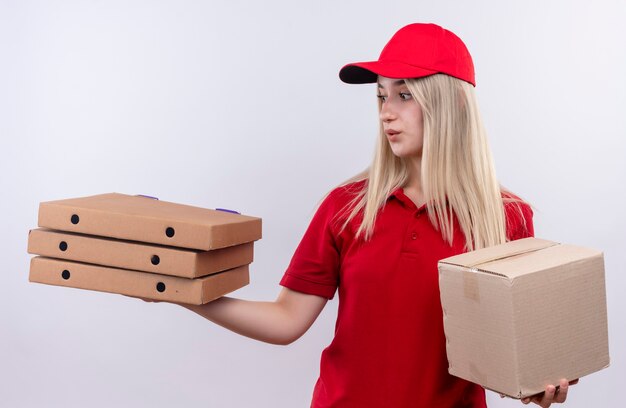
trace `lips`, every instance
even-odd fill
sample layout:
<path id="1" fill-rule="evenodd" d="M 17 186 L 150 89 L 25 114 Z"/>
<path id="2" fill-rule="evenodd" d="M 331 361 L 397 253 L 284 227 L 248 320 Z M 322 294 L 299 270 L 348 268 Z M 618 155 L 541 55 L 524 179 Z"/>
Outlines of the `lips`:
<path id="1" fill-rule="evenodd" d="M 399 131 L 392 129 L 387 129 L 386 128 L 385 133 L 388 137 L 391 137 L 395 135 L 400 133 Z"/>

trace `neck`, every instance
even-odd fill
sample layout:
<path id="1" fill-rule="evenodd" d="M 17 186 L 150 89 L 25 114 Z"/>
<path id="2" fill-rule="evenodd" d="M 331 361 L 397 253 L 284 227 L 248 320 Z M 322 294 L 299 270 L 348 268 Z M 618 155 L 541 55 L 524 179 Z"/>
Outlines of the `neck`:
<path id="1" fill-rule="evenodd" d="M 408 159 L 409 175 L 405 188 L 408 188 L 412 190 L 416 190 L 420 192 L 422 191 L 421 172 L 421 155 L 420 157 L 410 158 Z"/>
<path id="2" fill-rule="evenodd" d="M 409 177 L 407 182 L 403 188 L 404 192 L 415 204 L 418 207 L 422 206 L 425 202 L 422 188 L 421 177 L 421 157 L 409 159 Z"/>

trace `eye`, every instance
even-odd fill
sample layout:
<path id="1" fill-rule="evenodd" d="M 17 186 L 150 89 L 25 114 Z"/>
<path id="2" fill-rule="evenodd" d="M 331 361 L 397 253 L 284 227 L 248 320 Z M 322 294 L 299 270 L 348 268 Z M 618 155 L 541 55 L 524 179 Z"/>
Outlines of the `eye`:
<path id="1" fill-rule="evenodd" d="M 377 97 L 381 102 L 385 102 L 387 98 L 385 95 L 378 94 L 376 95 Z"/>
<path id="2" fill-rule="evenodd" d="M 408 100 L 412 98 L 412 97 L 411 93 L 407 92 L 402 92 L 398 94 L 402 100 Z"/>

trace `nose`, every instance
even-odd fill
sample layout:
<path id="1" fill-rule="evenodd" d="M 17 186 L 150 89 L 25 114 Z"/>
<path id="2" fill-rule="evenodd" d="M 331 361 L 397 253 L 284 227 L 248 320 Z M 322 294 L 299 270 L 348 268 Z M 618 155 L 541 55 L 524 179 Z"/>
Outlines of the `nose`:
<path id="1" fill-rule="evenodd" d="M 396 114 L 388 100 L 384 102 L 382 103 L 379 116 L 381 121 L 384 122 L 389 122 L 395 119 L 396 118 Z"/>

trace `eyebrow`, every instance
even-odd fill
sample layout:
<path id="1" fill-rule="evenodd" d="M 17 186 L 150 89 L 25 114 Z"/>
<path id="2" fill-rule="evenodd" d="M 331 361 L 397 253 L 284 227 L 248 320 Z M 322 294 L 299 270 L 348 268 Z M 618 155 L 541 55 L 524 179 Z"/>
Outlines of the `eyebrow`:
<path id="1" fill-rule="evenodd" d="M 401 85 L 405 84 L 404 80 L 402 79 L 395 81 L 391 84 L 396 85 Z M 383 86 L 379 83 L 377 83 L 377 87 L 379 88 L 383 88 Z"/>

